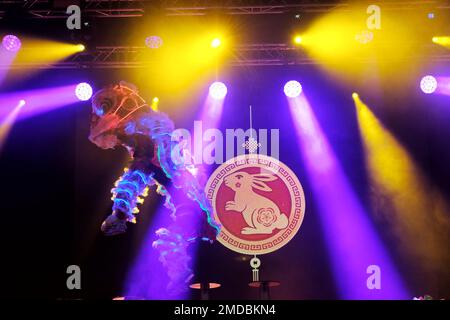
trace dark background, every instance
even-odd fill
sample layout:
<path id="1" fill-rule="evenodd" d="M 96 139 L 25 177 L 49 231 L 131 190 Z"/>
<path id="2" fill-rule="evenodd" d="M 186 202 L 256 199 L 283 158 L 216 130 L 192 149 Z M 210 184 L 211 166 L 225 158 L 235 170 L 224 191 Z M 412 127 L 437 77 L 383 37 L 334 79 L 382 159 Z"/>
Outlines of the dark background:
<path id="1" fill-rule="evenodd" d="M 109 299 L 123 294 L 127 273 L 140 251 L 155 210 L 160 204 L 158 197 L 149 197 L 142 209 L 137 225 L 130 226 L 127 234 L 116 237 L 104 237 L 99 230 L 101 222 L 110 212 L 110 189 L 127 161 L 127 152 L 122 149 L 103 151 L 88 141 L 90 109 L 89 103 L 81 102 L 16 123 L 0 156 L 0 211 L 2 215 L 1 245 L 2 249 L 2 293 L 5 297 L 54 299 L 81 298 Z M 288 107 L 282 89 L 286 80 L 297 79 L 301 82 L 315 112 L 355 191 L 368 209 L 368 187 L 361 143 L 351 93 L 357 90 L 382 121 L 406 147 L 429 178 L 448 199 L 450 192 L 450 125 L 450 100 L 444 96 L 424 96 L 417 88 L 420 70 L 411 71 L 410 81 L 399 84 L 383 81 L 376 94 L 360 78 L 353 83 L 338 83 L 315 65 L 221 68 L 219 78 L 227 84 L 229 92 L 225 103 L 221 128 L 248 128 L 248 104 L 253 106 L 255 128 L 280 128 L 280 159 L 296 173 L 305 191 L 307 210 L 300 232 L 290 243 L 277 252 L 262 257 L 262 273 L 264 278 L 282 281 L 282 285 L 271 293 L 276 299 L 335 299 L 339 296 L 334 285 L 328 255 L 308 177 L 302 164 Z M 88 81 L 97 89 L 112 82 L 124 80 L 137 84 L 147 99 L 157 94 L 161 101 L 169 101 L 168 105 L 161 104 L 161 109 L 174 118 L 178 127 L 190 128 L 214 76 L 207 76 L 205 80 L 188 89 L 191 100 L 185 105 L 166 92 L 159 93 L 157 88 L 148 93 L 145 78 L 126 70 L 47 70 L 21 81 L 5 82 L 0 89 L 2 93 Z M 214 298 L 248 299 L 257 297 L 257 293 L 246 286 L 252 275 L 248 260 L 216 243 L 210 267 L 224 286 L 212 294 Z M 436 298 L 450 296 L 449 274 L 450 266 L 443 263 L 438 274 L 424 275 L 402 254 L 381 225 L 377 224 L 377 229 L 399 268 L 412 296 L 430 294 Z M 300 24 L 291 14 L 266 17 L 236 18 L 240 37 L 248 42 L 269 42 L 286 34 L 294 27 L 305 28 L 314 16 L 306 16 Z M 1 30 L 38 34 L 69 40 L 74 37 L 65 27 L 65 20 L 6 20 L 1 22 Z M 97 44 L 127 41 L 127 28 L 131 30 L 135 20 L 92 20 L 92 42 Z M 82 272 L 82 291 L 69 291 L 66 287 L 66 267 L 73 264 L 80 265 Z M 447 62 L 428 66 L 429 73 L 450 74 L 450 66 Z M 151 69 L 145 77 L 152 78 Z"/>

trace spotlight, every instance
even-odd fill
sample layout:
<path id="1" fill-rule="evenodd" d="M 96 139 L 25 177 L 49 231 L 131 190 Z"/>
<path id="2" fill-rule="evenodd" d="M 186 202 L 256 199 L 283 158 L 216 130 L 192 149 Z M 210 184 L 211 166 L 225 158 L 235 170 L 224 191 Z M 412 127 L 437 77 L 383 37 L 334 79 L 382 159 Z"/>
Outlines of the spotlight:
<path id="1" fill-rule="evenodd" d="M 84 51 L 86 49 L 85 46 L 86 45 L 80 44 L 77 45 L 77 50 L 80 52 Z"/>
<path id="2" fill-rule="evenodd" d="M 352 98 L 355 100 L 359 98 L 359 97 L 358 93 L 354 92 L 353 94 L 352 92 Z"/>
<path id="3" fill-rule="evenodd" d="M 155 111 L 158 111 L 159 98 L 158 97 L 154 97 L 152 100 L 151 109 Z"/>
<path id="4" fill-rule="evenodd" d="M 227 93 L 227 88 L 225 84 L 221 82 L 214 82 L 209 88 L 209 94 L 210 94 L 212 98 L 219 100 L 224 99 Z"/>
<path id="5" fill-rule="evenodd" d="M 301 85 L 298 81 L 292 80 L 286 83 L 284 87 L 284 92 L 287 97 L 292 98 L 298 97 L 301 94 L 302 90 L 302 86 Z"/>
<path id="6" fill-rule="evenodd" d="M 76 97 L 81 101 L 86 101 L 90 99 L 92 95 L 93 91 L 91 86 L 88 83 L 84 82 L 83 83 L 79 83 L 76 87 L 75 92 Z"/>
<path id="7" fill-rule="evenodd" d="M 421 90 L 426 94 L 430 94 L 434 93 L 437 88 L 438 83 L 435 77 L 430 75 L 427 75 L 421 79 L 420 86 Z"/>
<path id="8" fill-rule="evenodd" d="M 157 36 L 150 36 L 146 38 L 145 41 L 146 46 L 152 49 L 156 49 L 160 48 L 163 44 L 163 41 L 161 37 Z"/>
<path id="9" fill-rule="evenodd" d="M 211 47 L 214 48 L 218 48 L 221 44 L 221 40 L 218 38 L 214 38 L 211 42 Z"/>
<path id="10" fill-rule="evenodd" d="M 302 40 L 301 36 L 298 35 L 294 37 L 293 41 L 296 45 L 300 45 L 302 42 Z"/>
<path id="11" fill-rule="evenodd" d="M 435 14 L 433 12 L 429 12 L 431 13 L 428 13 L 428 18 L 430 19 L 434 19 L 435 18 Z"/>
<path id="12" fill-rule="evenodd" d="M 3 48 L 11 52 L 17 52 L 21 47 L 21 43 L 20 39 L 16 36 L 12 35 L 6 35 L 3 37 L 2 44 Z"/>
<path id="13" fill-rule="evenodd" d="M 22 99 L 22 100 L 19 101 L 19 107 L 23 107 L 26 103 L 26 101 Z"/>

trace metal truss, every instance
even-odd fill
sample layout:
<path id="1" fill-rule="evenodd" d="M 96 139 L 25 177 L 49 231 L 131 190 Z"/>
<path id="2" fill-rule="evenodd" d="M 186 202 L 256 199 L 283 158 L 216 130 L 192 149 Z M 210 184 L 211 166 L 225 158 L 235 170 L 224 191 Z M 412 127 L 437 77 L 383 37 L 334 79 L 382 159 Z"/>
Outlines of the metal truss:
<path id="1" fill-rule="evenodd" d="M 123 18 L 142 17 L 145 12 L 146 5 L 152 1 L 146 0 L 74 0 L 72 4 L 79 4 L 84 14 L 90 18 Z M 19 8 L 26 13 L 26 18 L 47 19 L 67 19 L 66 7 L 53 5 L 51 0 L 5 0 L 0 3 L 0 18 L 4 16 L 8 9 L 13 10 Z"/>
<path id="2" fill-rule="evenodd" d="M 0 64 L 0 69 L 8 68 L 17 69 L 29 68 L 40 69 L 83 69 L 114 68 L 118 69 L 129 68 L 137 68 L 150 67 L 159 62 L 158 58 L 149 54 L 149 48 L 145 47 L 105 46 L 100 46 L 89 52 L 80 52 L 63 61 L 57 62 L 51 64 L 45 63 L 28 63 L 26 64 L 16 63 L 10 66 Z M 250 44 L 236 47 L 231 58 L 225 63 L 232 67 L 265 66 L 280 66 L 295 65 L 318 64 L 318 62 L 307 56 L 305 52 L 301 49 L 284 44 Z M 444 49 L 435 51 L 426 57 L 427 60 L 437 62 L 450 62 L 450 51 Z M 360 63 L 371 62 L 355 57 L 355 62 Z M 416 59 L 421 57 L 415 56 L 411 56 L 404 59 Z"/>
<path id="3" fill-rule="evenodd" d="M 268 1 L 258 0 L 192 0 L 188 1 L 184 0 L 74 0 L 74 4 L 79 3 L 84 14 L 89 18 L 126 18 L 141 17 L 153 10 L 157 10 L 169 16 L 190 16 L 207 15 L 213 13 L 218 13 L 232 15 L 257 15 L 280 14 L 291 12 L 314 13 L 335 10 L 347 10 L 349 5 L 347 1 L 330 0 L 326 1 L 310 0 L 294 1 L 272 0 Z M 0 5 L 0 20 L 10 10 L 20 9 L 28 18 L 47 19 L 67 19 L 65 8 L 54 5 L 52 0 L 1 0 Z M 413 10 L 423 6 L 430 6 L 440 9 L 449 10 L 450 6 L 446 0 L 425 0 L 417 1 L 400 0 L 384 3 L 383 7 L 388 10 Z"/>
<path id="4" fill-rule="evenodd" d="M 145 14 L 144 0 L 117 0 L 113 1 L 109 0 L 85 0 L 81 2 L 82 12 L 90 18 L 126 18 L 141 17 Z M 67 15 L 63 9 L 56 12 L 53 10 L 49 13 L 52 18 L 67 18 Z M 29 12 L 39 18 L 43 18 L 42 14 L 43 10 L 33 10 Z"/>
<path id="5" fill-rule="evenodd" d="M 286 45 L 287 44 L 252 44 L 248 45 L 236 46 L 233 58 L 230 62 L 230 65 L 235 66 L 261 66 L 278 65 L 301 64 L 310 64 L 315 63 L 309 58 L 298 48 Z"/>
<path id="6" fill-rule="evenodd" d="M 166 10 L 168 15 L 204 15 L 214 12 L 219 12 L 223 14 L 240 15 L 281 14 L 291 12 L 311 13 L 326 12 L 333 10 L 349 10 L 349 1 L 339 1 L 335 0 L 321 1 L 317 0 L 291 1 L 274 1 L 224 0 L 220 1 L 200 0 L 193 1 L 177 0 L 164 0 L 162 5 Z M 439 9 L 450 9 L 449 1 L 441 0 L 402 0 L 392 1 L 383 3 L 384 10 L 413 10 L 425 6 L 430 6 Z"/>
<path id="7" fill-rule="evenodd" d="M 105 46 L 100 46 L 89 52 L 80 52 L 63 61 L 57 62 L 51 64 L 45 63 L 28 63 L 26 64 L 16 63 L 10 66 L 4 66 L 0 65 L 0 68 L 14 68 L 63 69 L 94 68 L 139 68 L 151 66 L 153 64 L 158 63 L 158 59 L 149 54 L 149 48 L 145 47 Z M 313 63 L 310 59 L 303 55 L 298 53 L 298 48 L 289 47 L 285 44 L 254 44 L 252 45 L 243 45 L 235 48 L 232 57 L 227 63 L 232 66 L 254 66 L 277 65 Z"/>
<path id="8" fill-rule="evenodd" d="M 326 12 L 338 8 L 344 8 L 349 5 L 344 3 L 341 4 L 337 1 L 252 1 L 236 0 L 214 1 L 200 0 L 194 1 L 172 0 L 161 1 L 168 15 L 178 15 L 182 16 L 197 15 L 205 15 L 209 13 L 218 12 L 230 15 L 254 15 L 281 14 L 294 11 L 300 11 L 304 13 L 309 12 Z"/>

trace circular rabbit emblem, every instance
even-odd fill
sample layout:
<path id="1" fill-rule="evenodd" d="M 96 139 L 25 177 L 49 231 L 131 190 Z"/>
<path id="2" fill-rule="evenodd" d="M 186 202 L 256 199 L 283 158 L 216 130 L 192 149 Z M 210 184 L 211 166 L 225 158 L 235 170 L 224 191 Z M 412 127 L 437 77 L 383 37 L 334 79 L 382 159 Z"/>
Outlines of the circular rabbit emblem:
<path id="1" fill-rule="evenodd" d="M 239 156 L 229 160 L 216 169 L 209 179 L 206 188 L 207 196 L 212 205 L 216 221 L 222 225 L 221 231 L 217 238 L 223 245 L 236 252 L 252 255 L 269 253 L 279 249 L 290 241 L 298 231 L 302 223 L 305 210 L 304 192 L 298 179 L 291 170 L 277 159 L 263 155 L 250 154 Z"/>

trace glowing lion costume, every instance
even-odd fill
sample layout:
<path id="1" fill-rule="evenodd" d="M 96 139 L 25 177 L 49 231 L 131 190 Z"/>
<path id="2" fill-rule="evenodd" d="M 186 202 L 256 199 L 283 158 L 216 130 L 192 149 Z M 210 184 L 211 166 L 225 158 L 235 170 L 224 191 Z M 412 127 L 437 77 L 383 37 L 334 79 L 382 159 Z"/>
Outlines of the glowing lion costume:
<path id="1" fill-rule="evenodd" d="M 101 229 L 106 235 L 114 235 L 126 232 L 127 222 L 136 223 L 135 214 L 139 212 L 138 205 L 142 204 L 150 189 L 154 188 L 157 193 L 165 197 L 164 206 L 168 208 L 174 221 L 172 225 L 157 231 L 158 238 L 152 246 L 160 251 L 160 261 L 166 266 L 171 282 L 169 286 L 175 287 L 181 280 L 188 281 L 192 275 L 188 264 L 189 258 L 186 251 L 189 242 L 199 238 L 213 241 L 220 230 L 219 225 L 213 221 L 211 207 L 197 178 L 200 170 L 192 164 L 189 151 L 183 147 L 182 141 L 173 134 L 174 124 L 166 114 L 152 109 L 138 93 L 134 86 L 121 82 L 120 84 L 111 86 L 98 91 L 92 98 L 92 111 L 91 127 L 89 139 L 100 148 L 107 149 L 122 146 L 127 149 L 132 159 L 128 167 L 116 182 L 112 192 L 112 212 L 102 224 Z M 197 211 L 190 218 L 204 220 L 196 225 L 203 226 L 194 230 L 181 226 L 181 216 L 193 211 Z M 164 179 L 172 183 L 171 191 L 160 181 Z"/>

